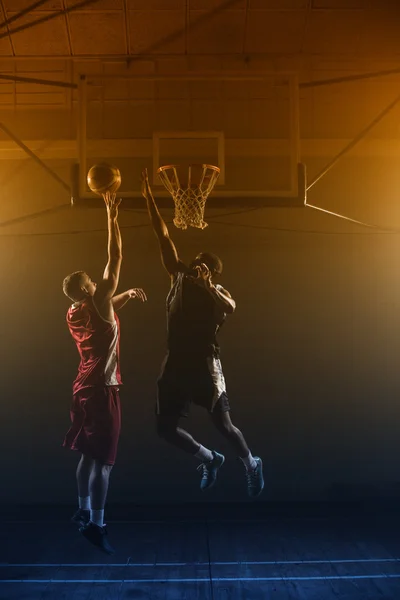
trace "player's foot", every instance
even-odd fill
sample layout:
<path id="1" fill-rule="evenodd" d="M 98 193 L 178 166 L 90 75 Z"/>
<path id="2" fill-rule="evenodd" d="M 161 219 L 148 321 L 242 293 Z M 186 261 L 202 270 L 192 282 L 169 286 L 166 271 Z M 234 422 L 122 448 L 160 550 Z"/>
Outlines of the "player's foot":
<path id="1" fill-rule="evenodd" d="M 222 454 L 212 451 L 213 457 L 211 461 L 204 462 L 199 465 L 197 469 L 202 472 L 202 476 L 200 485 L 200 489 L 204 491 L 204 490 L 208 489 L 214 485 L 216 480 L 219 468 L 224 464 L 225 458 Z"/>
<path id="2" fill-rule="evenodd" d="M 110 544 L 107 538 L 107 530 L 105 524 L 101 527 L 91 522 L 81 527 L 79 530 L 86 539 L 105 553 L 110 555 L 115 553 L 115 551 Z"/>
<path id="3" fill-rule="evenodd" d="M 81 526 L 83 526 L 87 524 L 90 520 L 90 510 L 83 509 L 79 508 L 72 517 L 71 520 L 72 522 Z"/>
<path id="4" fill-rule="evenodd" d="M 256 460 L 257 466 L 253 469 L 249 469 L 246 474 L 247 480 L 247 484 L 248 494 L 251 498 L 255 498 L 260 495 L 264 487 L 263 467 L 261 457 L 254 457 L 255 462 Z"/>

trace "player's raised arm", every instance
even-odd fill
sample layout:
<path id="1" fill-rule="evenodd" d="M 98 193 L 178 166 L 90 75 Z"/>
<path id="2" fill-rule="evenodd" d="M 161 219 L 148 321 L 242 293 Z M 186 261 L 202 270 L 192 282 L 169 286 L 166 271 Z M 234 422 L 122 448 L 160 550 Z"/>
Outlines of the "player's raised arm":
<path id="1" fill-rule="evenodd" d="M 102 316 L 107 319 L 112 319 L 112 304 L 111 300 L 118 286 L 120 271 L 122 260 L 122 242 L 121 235 L 118 223 L 118 207 L 121 201 L 116 199 L 116 195 L 107 192 L 104 196 L 107 211 L 108 227 L 108 259 L 102 279 L 97 288 L 94 297 L 95 303 Z"/>
<path id="2" fill-rule="evenodd" d="M 142 172 L 142 194 L 146 200 L 149 215 L 152 226 L 159 242 L 161 253 L 162 262 L 168 273 L 172 276 L 181 271 L 186 271 L 187 267 L 180 260 L 175 246 L 169 235 L 168 228 L 160 214 L 152 193 L 148 178 L 147 169 Z"/>

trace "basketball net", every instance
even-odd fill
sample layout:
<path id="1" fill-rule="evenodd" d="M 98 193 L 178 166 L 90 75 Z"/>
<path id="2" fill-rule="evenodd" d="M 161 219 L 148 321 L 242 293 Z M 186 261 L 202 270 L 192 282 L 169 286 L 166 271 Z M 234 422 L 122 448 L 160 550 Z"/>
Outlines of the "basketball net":
<path id="1" fill-rule="evenodd" d="M 175 214 L 173 222 L 176 227 L 182 229 L 187 229 L 188 226 L 204 229 L 208 225 L 204 220 L 204 215 L 205 205 L 208 197 L 214 187 L 220 173 L 220 169 L 212 165 L 203 164 L 201 165 L 189 165 L 188 178 L 185 186 L 182 186 L 179 178 L 177 165 L 168 165 L 160 167 L 157 172 L 159 175 L 164 186 L 171 195 L 175 204 Z"/>

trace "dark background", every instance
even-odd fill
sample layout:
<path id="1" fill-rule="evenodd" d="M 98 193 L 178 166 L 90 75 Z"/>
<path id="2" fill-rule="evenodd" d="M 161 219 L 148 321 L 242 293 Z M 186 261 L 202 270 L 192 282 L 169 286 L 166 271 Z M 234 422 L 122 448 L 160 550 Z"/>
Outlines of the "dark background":
<path id="1" fill-rule="evenodd" d="M 271 208 L 235 215 L 235 206 L 216 211 L 210 197 L 206 211 L 207 229 L 180 232 L 172 224 L 172 210 L 163 211 L 183 261 L 191 259 L 199 250 L 219 253 L 225 265 L 221 282 L 237 300 L 237 310 L 221 331 L 222 360 L 235 424 L 243 430 L 253 453 L 264 458 L 266 489 L 261 501 L 341 500 L 400 496 L 399 454 L 400 340 L 400 109 L 398 105 L 309 192 L 308 203 L 395 231 L 381 232 L 305 208 Z M 1 39 L 0 74 L 78 82 L 80 73 L 98 77 L 89 90 L 88 123 L 88 166 L 99 157 L 120 165 L 124 184 L 138 191 L 140 168 L 151 165 L 151 135 L 158 130 L 223 130 L 227 139 L 227 184 L 253 186 L 257 177 L 282 184 L 288 125 L 288 97 L 260 84 L 169 81 L 168 75 L 273 71 L 297 73 L 301 83 L 400 68 L 399 2 L 390 0 L 256 0 L 225 3 L 193 0 L 102 2 Z M 0 473 L 0 501 L 7 503 L 71 503 L 77 501 L 74 472 L 78 456 L 60 447 L 69 425 L 71 389 L 79 358 L 64 321 L 69 302 L 62 292 L 63 277 L 81 268 L 97 280 L 106 264 L 106 218 L 104 209 L 63 208 L 35 219 L 3 226 L 7 220 L 70 203 L 70 196 L 2 133 L 0 137 Z M 166 346 L 165 299 L 170 283 L 161 265 L 157 244 L 144 211 L 121 210 L 124 251 L 120 290 L 140 285 L 149 296 L 146 305 L 133 301 L 122 310 L 123 426 L 117 464 L 112 474 L 109 501 L 154 504 L 203 501 L 234 502 L 247 500 L 243 466 L 212 428 L 207 415 L 194 407 L 187 427 L 205 445 L 227 453 L 217 486 L 206 496 L 199 495 L 197 461 L 157 439 L 154 424 L 156 381 Z M 306 164 L 309 181 L 399 94 L 400 74 L 326 86 L 300 88 L 301 160 Z M 68 89 L 0 79 L 0 119 L 68 183 L 71 164 L 76 161 L 77 94 Z M 60 10 L 60 2 L 51 2 L 22 21 Z M 3 0 L 7 19 L 28 3 Z M 165 82 L 136 81 L 137 75 L 166 75 Z M 104 74 L 132 77 L 100 80 Z"/>
<path id="2" fill-rule="evenodd" d="M 243 430 L 253 453 L 263 456 L 267 486 L 263 500 L 344 499 L 398 494 L 399 404 L 400 380 L 398 375 L 400 278 L 398 264 L 400 237 L 397 233 L 381 233 L 355 226 L 309 209 L 269 209 L 223 218 L 218 210 L 208 210 L 209 228 L 180 232 L 170 223 L 171 234 L 184 261 L 202 249 L 220 254 L 225 264 L 221 281 L 237 300 L 237 310 L 221 330 L 222 359 L 232 406 L 232 420 Z M 74 470 L 78 456 L 60 447 L 68 426 L 71 386 L 79 359 L 65 324 L 68 303 L 60 287 L 66 273 L 85 268 L 94 279 L 100 277 L 106 261 L 106 221 L 103 209 L 63 209 L 59 213 L 1 230 L 2 297 L 1 324 L 1 442 L 2 499 L 6 502 L 73 502 L 75 497 Z M 160 503 L 200 501 L 195 460 L 167 446 L 155 436 L 153 413 L 157 378 L 165 347 L 165 299 L 170 282 L 160 263 L 158 245 L 144 214 L 121 210 L 123 261 L 120 290 L 141 285 L 148 295 L 148 303 L 131 302 L 120 313 L 122 327 L 123 425 L 118 461 L 112 475 L 110 502 Z M 308 201 L 337 211 L 351 207 L 351 215 L 393 226 L 399 224 L 397 161 L 347 159 L 313 189 Z M 187 427 L 205 445 L 226 452 L 228 459 L 216 487 L 207 498 L 217 501 L 240 501 L 246 498 L 243 466 L 213 430 L 207 415 L 195 408 Z M 28 212 L 12 204 L 17 194 L 32 206 L 65 202 L 69 199 L 38 167 L 27 162 L 22 172 L 4 187 L 3 198 L 10 211 Z M 164 217 L 170 222 L 172 212 L 167 210 Z"/>

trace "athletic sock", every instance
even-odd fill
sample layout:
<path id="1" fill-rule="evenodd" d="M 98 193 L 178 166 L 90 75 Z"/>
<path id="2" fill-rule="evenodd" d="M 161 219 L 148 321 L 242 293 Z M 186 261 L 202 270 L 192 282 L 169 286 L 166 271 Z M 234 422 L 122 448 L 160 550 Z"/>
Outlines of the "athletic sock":
<path id="1" fill-rule="evenodd" d="M 198 451 L 195 455 L 198 459 L 205 462 L 209 462 L 213 460 L 214 457 L 211 451 L 201 445 Z"/>
<path id="2" fill-rule="evenodd" d="M 246 458 L 240 457 L 245 466 L 247 470 L 253 470 L 257 467 L 257 463 L 251 453 L 250 451 L 248 455 Z"/>
<path id="3" fill-rule="evenodd" d="M 90 510 L 90 496 L 84 497 L 80 497 L 79 495 L 78 499 L 79 503 L 79 508 L 85 510 Z"/>
<path id="4" fill-rule="evenodd" d="M 92 510 L 91 508 L 90 515 L 90 521 L 95 524 L 101 527 L 104 525 L 104 509 L 102 510 Z"/>

